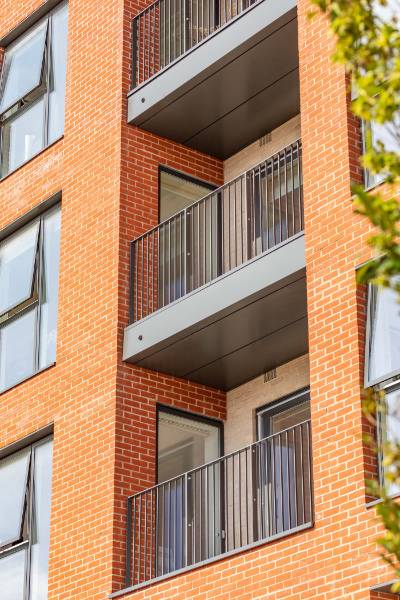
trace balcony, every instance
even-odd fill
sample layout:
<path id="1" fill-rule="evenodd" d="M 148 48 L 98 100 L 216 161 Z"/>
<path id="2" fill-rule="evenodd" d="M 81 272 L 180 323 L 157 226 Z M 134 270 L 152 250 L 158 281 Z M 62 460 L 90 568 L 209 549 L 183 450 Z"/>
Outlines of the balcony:
<path id="1" fill-rule="evenodd" d="M 226 0 L 157 0 L 136 16 L 133 22 L 133 88 L 128 96 L 128 121 L 154 133 L 223 159 L 231 155 L 300 112 L 299 91 L 296 0 Z"/>
<path id="2" fill-rule="evenodd" d="M 300 531 L 311 526 L 313 522 L 310 421 L 307 420 L 246 447 L 137 494 L 128 499 L 127 522 L 126 589 L 112 595 L 117 596 L 133 588 L 138 588 L 171 575 Z"/>
<path id="3" fill-rule="evenodd" d="M 307 325 L 301 160 L 301 144 L 299 140 L 208 195 L 133 241 L 131 247 L 131 323 L 125 330 L 123 359 L 144 367 L 186 378 L 222 389 L 228 390 L 277 365 L 282 364 L 307 352 Z"/>

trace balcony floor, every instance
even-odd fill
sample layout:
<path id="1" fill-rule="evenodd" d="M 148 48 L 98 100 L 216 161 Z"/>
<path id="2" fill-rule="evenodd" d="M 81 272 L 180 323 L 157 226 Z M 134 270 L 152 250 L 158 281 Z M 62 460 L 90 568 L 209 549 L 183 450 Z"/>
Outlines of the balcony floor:
<path id="1" fill-rule="evenodd" d="M 144 367 L 184 378 L 225 390 L 231 389 L 270 369 L 306 353 L 308 348 L 304 241 L 302 233 L 268 252 L 230 272 L 220 278 L 126 328 L 124 339 L 124 359 Z"/>

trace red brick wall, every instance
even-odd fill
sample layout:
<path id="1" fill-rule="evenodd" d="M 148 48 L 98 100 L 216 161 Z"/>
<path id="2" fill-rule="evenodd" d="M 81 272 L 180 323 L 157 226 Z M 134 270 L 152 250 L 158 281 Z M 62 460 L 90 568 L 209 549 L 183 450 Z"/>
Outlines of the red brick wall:
<path id="1" fill-rule="evenodd" d="M 125 496 L 154 483 L 155 451 L 155 405 L 161 402 L 220 418 L 225 416 L 224 395 L 218 392 L 121 363 L 122 336 L 128 317 L 129 241 L 157 222 L 157 166 L 161 162 L 216 183 L 222 183 L 222 169 L 219 161 L 126 125 L 126 94 L 130 80 L 129 51 L 130 21 L 135 3 L 105 0 L 70 0 L 69 54 L 65 137 L 0 183 L 0 228 L 11 222 L 59 190 L 63 191 L 58 343 L 57 365 L 0 395 L 1 447 L 54 422 L 55 433 L 51 533 L 49 600 L 101 600 L 123 583 Z M 329 64 L 331 48 L 321 23 L 307 21 L 308 0 L 299 1 L 303 141 L 310 326 L 310 344 L 316 508 L 316 528 L 212 565 L 128 596 L 138 598 L 347 598 L 369 598 L 369 585 L 389 578 L 371 546 L 377 531 L 372 512 L 365 510 L 359 381 L 360 359 L 358 345 L 354 267 L 367 256 L 364 246 L 365 227 L 361 219 L 352 217 L 350 198 L 349 125 L 343 72 Z M 40 5 L 40 0 L 0 0 L 0 36 L 8 32 Z"/>

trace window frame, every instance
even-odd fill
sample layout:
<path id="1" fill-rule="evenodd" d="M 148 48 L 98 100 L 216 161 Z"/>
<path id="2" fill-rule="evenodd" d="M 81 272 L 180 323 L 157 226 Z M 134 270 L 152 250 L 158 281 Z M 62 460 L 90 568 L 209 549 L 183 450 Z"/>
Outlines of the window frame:
<path id="1" fill-rule="evenodd" d="M 45 207 L 38 215 L 33 216 L 31 220 L 25 221 L 16 229 L 12 229 L 8 235 L 0 238 L 0 246 L 13 236 L 23 229 L 36 221 L 39 223 L 35 262 L 33 277 L 33 291 L 31 297 L 0 315 L 0 338 L 2 329 L 9 324 L 29 313 L 30 310 L 35 310 L 34 347 L 34 368 L 31 374 L 22 378 L 3 388 L 0 385 L 0 395 L 50 367 L 55 364 L 55 360 L 43 367 L 40 367 L 41 333 L 41 310 L 45 283 L 44 274 L 45 265 L 44 238 L 44 221 L 47 215 L 57 208 L 61 213 L 61 202 L 58 195 L 55 195 L 55 202 L 50 205 Z M 1 339 L 0 341 L 0 354 L 1 352 Z M 59 285 L 59 281 L 57 281 L 57 286 Z"/>
<path id="2" fill-rule="evenodd" d="M 30 596 L 31 562 L 31 552 L 34 528 L 35 527 L 34 516 L 34 504 L 35 486 L 34 479 L 35 449 L 43 444 L 54 440 L 54 435 L 51 433 L 30 442 L 29 443 L 30 435 L 25 441 L 22 446 L 4 455 L 0 455 L 0 464 L 3 459 L 29 448 L 30 455 L 28 463 L 28 471 L 25 483 L 25 497 L 22 517 L 21 536 L 15 542 L 10 541 L 7 546 L 4 542 L 0 547 L 0 561 L 4 558 L 22 550 L 26 552 L 24 570 L 24 600 L 29 600 Z M 22 539 L 24 535 L 23 529 L 26 521 L 26 539 Z"/>
<path id="3" fill-rule="evenodd" d="M 33 89 L 0 114 L 0 181 L 32 160 L 39 154 L 62 138 L 64 134 L 59 135 L 58 137 L 50 142 L 49 129 L 50 99 L 52 71 L 52 57 L 53 53 L 52 44 L 52 18 L 54 14 L 64 6 L 68 6 L 68 0 L 61 0 L 59 3 L 10 43 L 5 49 L 0 71 L 0 97 L 1 99 L 7 77 L 6 60 L 6 53 L 20 43 L 23 38 L 29 36 L 35 29 L 39 29 L 42 24 L 47 23 L 46 28 L 44 48 L 42 63 L 42 72 L 40 81 L 38 86 Z M 42 99 L 44 103 L 43 110 L 43 119 L 42 136 L 43 142 L 42 147 L 29 158 L 23 161 L 15 167 L 11 169 L 9 167 L 9 155 L 7 158 L 7 171 L 4 167 L 5 163 L 5 152 L 4 131 L 5 125 L 13 121 L 16 116 L 21 116 Z M 68 57 L 67 55 L 64 60 L 67 61 Z"/>
<path id="4" fill-rule="evenodd" d="M 176 213 L 172 214 L 168 217 L 162 221 L 160 220 L 161 210 L 161 178 L 162 172 L 176 177 L 186 182 L 191 183 L 198 186 L 207 188 L 211 192 L 216 190 L 219 186 L 181 171 L 174 169 L 160 163 L 158 170 L 158 216 L 157 214 L 158 221 L 158 225 L 171 219 L 182 211 L 181 210 Z M 194 201 L 195 203 L 199 201 Z"/>
<path id="5" fill-rule="evenodd" d="M 365 336 L 364 363 L 364 388 L 376 388 L 381 389 L 392 383 L 395 383 L 398 378 L 400 378 L 400 367 L 391 371 L 386 374 L 374 379 L 370 379 L 369 375 L 370 367 L 370 358 L 372 346 L 372 341 L 373 321 L 375 317 L 376 309 L 376 288 L 377 287 L 370 283 L 367 286 L 367 310 Z"/>
<path id="6" fill-rule="evenodd" d="M 292 407 L 300 404 L 306 401 L 308 399 L 311 407 L 310 387 L 306 386 L 286 395 L 283 396 L 271 402 L 258 407 L 255 412 L 256 422 L 256 431 L 257 441 L 260 441 L 273 434 L 269 431 L 266 436 L 261 437 L 262 431 L 262 416 L 266 414 L 272 416 Z"/>
<path id="7" fill-rule="evenodd" d="M 386 441 L 384 433 L 384 427 L 382 411 L 378 411 L 377 418 L 376 429 L 378 465 L 378 477 L 379 485 L 383 486 L 385 482 L 385 470 L 383 464 L 383 445 Z M 380 386 L 379 389 L 385 391 L 385 405 L 386 403 L 386 395 L 400 390 L 400 380 L 395 380 L 386 382 L 385 385 Z M 400 496 L 400 488 L 398 491 L 391 495 L 391 497 L 396 497 Z"/>
<path id="8" fill-rule="evenodd" d="M 178 416 L 187 419 L 210 425 L 218 428 L 219 441 L 219 445 L 218 449 L 220 457 L 224 457 L 224 425 L 223 421 L 197 413 L 176 408 L 172 406 L 157 403 L 156 408 L 156 435 L 155 446 L 156 450 L 155 455 L 155 480 L 159 483 L 158 462 L 159 434 L 159 427 L 160 423 L 159 414 L 162 413 Z"/>

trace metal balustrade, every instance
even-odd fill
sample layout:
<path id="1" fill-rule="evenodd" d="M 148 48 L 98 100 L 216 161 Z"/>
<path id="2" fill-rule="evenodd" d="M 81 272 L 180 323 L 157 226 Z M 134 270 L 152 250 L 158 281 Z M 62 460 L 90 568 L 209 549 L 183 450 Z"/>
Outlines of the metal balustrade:
<path id="1" fill-rule="evenodd" d="M 144 82 L 216 31 L 253 4 L 254 0 L 158 0 L 147 7 L 134 18 L 132 24 L 133 72 L 133 88 Z"/>
<path id="2" fill-rule="evenodd" d="M 240 176 L 210 193 L 203 198 L 142 235 L 131 243 L 131 322 L 140 320 L 159 309 L 184 296 L 196 289 L 213 281 L 235 268 L 286 241 L 303 230 L 303 207 L 301 153 L 301 142 L 297 141 Z"/>
<path id="3" fill-rule="evenodd" d="M 126 587 L 139 586 L 154 579 L 209 561 L 226 554 L 304 529 L 312 524 L 313 516 L 311 463 L 311 441 L 310 420 L 296 425 L 253 444 L 128 498 L 127 517 Z"/>

